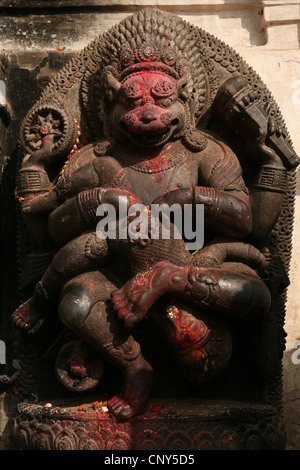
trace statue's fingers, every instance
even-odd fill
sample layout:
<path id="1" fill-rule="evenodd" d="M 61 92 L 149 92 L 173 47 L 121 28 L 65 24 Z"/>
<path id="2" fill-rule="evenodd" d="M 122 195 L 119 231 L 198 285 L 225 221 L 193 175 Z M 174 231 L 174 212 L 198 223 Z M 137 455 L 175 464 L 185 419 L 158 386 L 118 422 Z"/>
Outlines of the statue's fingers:
<path id="1" fill-rule="evenodd" d="M 119 404 L 120 402 L 120 398 L 119 396 L 115 396 L 111 398 L 108 402 L 108 406 L 113 409 L 114 407 L 115 406 Z"/>
<path id="2" fill-rule="evenodd" d="M 279 138 L 280 137 L 282 136 L 283 130 L 282 126 L 280 125 L 277 127 L 276 134 Z"/>
<path id="3" fill-rule="evenodd" d="M 273 135 L 275 133 L 276 127 L 275 120 L 273 118 L 269 118 L 268 125 L 268 131 L 269 135 Z"/>

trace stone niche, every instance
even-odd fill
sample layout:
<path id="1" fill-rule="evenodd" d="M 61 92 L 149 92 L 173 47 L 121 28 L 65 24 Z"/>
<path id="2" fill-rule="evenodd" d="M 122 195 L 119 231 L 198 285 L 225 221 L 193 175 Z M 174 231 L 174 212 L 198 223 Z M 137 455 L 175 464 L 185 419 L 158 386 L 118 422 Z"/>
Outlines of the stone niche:
<path id="1" fill-rule="evenodd" d="M 232 147 L 239 160 L 248 186 L 255 172 L 248 162 L 243 131 L 237 134 L 231 123 L 214 114 L 214 99 L 226 80 L 241 76 L 255 93 L 254 102 L 284 129 L 284 140 L 290 160 L 284 160 L 287 185 L 280 215 L 267 240 L 270 256 L 268 269 L 263 279 L 271 294 L 272 301 L 267 317 L 253 322 L 229 320 L 232 339 L 232 353 L 226 368 L 215 380 L 196 387 L 180 382 L 178 365 L 169 360 L 169 351 L 165 351 L 162 361 L 159 347 L 153 350 L 144 339 L 145 334 L 155 339 L 159 346 L 166 340 L 148 318 L 137 328 L 136 337 L 141 338 L 143 353 L 155 370 L 154 382 L 146 412 L 127 421 L 118 420 L 103 408 L 102 404 L 118 391 L 121 379 L 119 370 L 103 361 L 104 375 L 93 387 L 93 376 L 82 390 L 66 382 L 62 365 L 68 357 L 70 345 L 79 340 L 77 335 L 65 326 L 55 314 L 33 335 L 12 327 L 11 314 L 32 295 L 34 287 L 53 257 L 53 252 L 38 256 L 32 246 L 31 234 L 22 217 L 20 201 L 16 195 L 17 178 L 24 148 L 28 142 L 27 126 L 37 108 L 49 104 L 49 98 L 53 97 L 64 104 L 81 128 L 80 145 L 84 146 L 101 138 L 101 129 L 92 114 L 97 111 L 89 97 L 93 71 L 98 72 L 102 34 L 131 14 L 143 16 L 139 11 L 143 4 L 127 6 L 121 2 L 107 6 L 103 2 L 91 1 L 87 3 L 75 2 L 52 2 L 50 10 L 48 2 L 37 1 L 35 13 L 26 2 L 15 2 L 13 10 L 4 1 L 5 51 L 1 56 L 0 87 L 1 163 L 3 167 L 1 183 L 1 214 L 2 286 L 0 330 L 6 345 L 6 365 L 0 365 L 4 390 L 18 390 L 15 407 L 10 404 L 9 419 L 3 432 L 5 449 L 89 450 L 127 450 L 284 449 L 286 445 L 282 410 L 282 358 L 285 347 L 285 309 L 291 251 L 298 158 L 295 154 L 280 110 L 270 91 L 257 74 L 226 42 L 238 46 L 243 41 L 248 45 L 267 45 L 266 25 L 259 2 L 217 1 L 196 5 L 186 1 L 184 8 L 173 3 L 163 5 L 163 10 L 169 10 L 195 26 L 210 92 L 203 100 L 205 109 L 197 127 L 200 132 L 212 133 Z M 66 155 L 55 168 L 52 183 L 65 165 Z M 235 22 L 240 25 L 239 36 L 232 36 L 230 29 Z M 250 239 L 245 239 L 259 250 L 263 245 Z M 272 18 L 267 17 L 269 27 L 273 27 Z M 220 22 L 224 33 L 219 38 Z M 86 37 L 82 37 L 81 29 L 86 30 Z"/>

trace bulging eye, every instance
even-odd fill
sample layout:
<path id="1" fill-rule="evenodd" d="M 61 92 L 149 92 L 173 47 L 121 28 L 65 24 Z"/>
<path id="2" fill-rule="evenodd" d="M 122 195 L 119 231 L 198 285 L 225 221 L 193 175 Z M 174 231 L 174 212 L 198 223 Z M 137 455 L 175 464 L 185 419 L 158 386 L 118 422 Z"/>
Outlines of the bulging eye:
<path id="1" fill-rule="evenodd" d="M 165 80 L 159 80 L 152 89 L 152 94 L 157 97 L 160 97 L 169 96 L 173 94 L 175 90 L 175 86 L 172 82 Z"/>
<path id="2" fill-rule="evenodd" d="M 136 99 L 141 97 L 143 92 L 142 93 L 142 88 L 141 88 L 139 83 L 132 82 L 130 83 L 126 83 L 122 85 L 122 90 L 126 97 L 132 99 Z"/>

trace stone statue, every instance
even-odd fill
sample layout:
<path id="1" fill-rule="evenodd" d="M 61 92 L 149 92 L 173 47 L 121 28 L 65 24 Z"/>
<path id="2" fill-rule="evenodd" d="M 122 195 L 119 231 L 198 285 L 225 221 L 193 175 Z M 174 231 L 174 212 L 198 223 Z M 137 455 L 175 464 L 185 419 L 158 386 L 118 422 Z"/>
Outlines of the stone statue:
<path id="1" fill-rule="evenodd" d="M 84 51 L 47 89 L 41 99 L 27 115 L 20 131 L 25 154 L 18 175 L 17 193 L 25 220 L 39 254 L 56 251 L 36 283 L 31 297 L 14 312 L 13 321 L 16 326 L 35 335 L 57 312 L 61 321 L 80 339 L 78 348 L 69 359 L 69 375 L 81 380 L 88 375 L 88 361 L 79 347 L 90 347 L 122 372 L 122 390 L 107 403 L 115 418 L 126 420 L 145 412 L 151 390 L 153 370 L 134 331 L 146 319 L 162 332 L 184 379 L 192 383 L 206 383 L 225 371 L 232 354 L 231 322 L 259 322 L 268 316 L 272 296 L 266 281 L 272 258 L 269 240 L 282 210 L 287 189 L 287 172 L 298 164 L 283 124 L 267 91 L 229 48 L 209 54 L 214 48 L 212 38 L 175 16 L 154 9 L 145 9 L 120 23 Z M 205 245 L 194 253 L 188 250 L 185 238 L 155 239 L 150 232 L 134 239 L 119 237 L 119 198 L 126 198 L 128 210 L 135 203 L 145 207 L 150 218 L 152 205 L 190 207 L 195 218 L 197 204 L 204 205 Z M 96 211 L 101 204 L 109 204 L 116 209 L 116 237 L 100 237 L 96 227 L 101 218 Z M 135 219 L 128 217 L 127 224 Z"/>

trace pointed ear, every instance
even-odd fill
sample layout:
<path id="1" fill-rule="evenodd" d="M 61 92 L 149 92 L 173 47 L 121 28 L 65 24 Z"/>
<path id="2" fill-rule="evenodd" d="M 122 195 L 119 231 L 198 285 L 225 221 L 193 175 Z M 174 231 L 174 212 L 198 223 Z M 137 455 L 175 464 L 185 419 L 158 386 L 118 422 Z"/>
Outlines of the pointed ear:
<path id="1" fill-rule="evenodd" d="M 116 79 L 111 71 L 107 71 L 105 75 L 105 92 L 109 100 L 109 101 L 113 101 L 113 100 L 120 89 L 121 87 L 121 83 Z"/>

